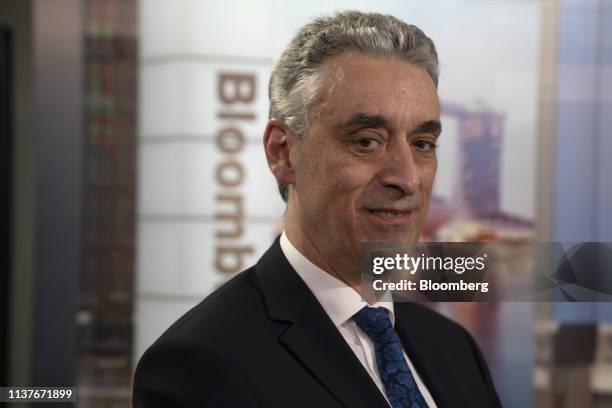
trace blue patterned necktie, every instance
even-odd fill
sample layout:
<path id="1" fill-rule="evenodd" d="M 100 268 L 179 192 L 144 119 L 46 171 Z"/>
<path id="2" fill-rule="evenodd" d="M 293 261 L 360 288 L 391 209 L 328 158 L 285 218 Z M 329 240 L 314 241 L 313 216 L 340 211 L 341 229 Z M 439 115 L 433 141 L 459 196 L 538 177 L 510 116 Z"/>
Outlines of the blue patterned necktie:
<path id="1" fill-rule="evenodd" d="M 373 342 L 378 370 L 389 401 L 393 408 L 427 408 L 427 404 L 420 392 L 404 357 L 401 345 L 396 335 L 386 310 L 382 308 L 365 307 L 354 315 L 353 319 L 359 327 Z"/>

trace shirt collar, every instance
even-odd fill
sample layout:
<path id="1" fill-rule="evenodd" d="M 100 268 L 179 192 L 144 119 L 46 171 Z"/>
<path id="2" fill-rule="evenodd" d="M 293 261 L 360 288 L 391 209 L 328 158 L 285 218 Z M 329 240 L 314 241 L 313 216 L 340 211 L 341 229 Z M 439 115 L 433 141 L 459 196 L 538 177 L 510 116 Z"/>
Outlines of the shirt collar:
<path id="1" fill-rule="evenodd" d="M 333 276 L 318 267 L 309 260 L 294 247 L 283 230 L 280 240 L 280 244 L 282 251 L 290 264 L 317 299 L 332 321 L 336 326 L 340 326 L 346 322 L 367 304 L 355 290 Z M 392 302 L 376 302 L 370 307 L 382 307 L 388 310 L 391 323 L 394 324 L 394 308 Z"/>

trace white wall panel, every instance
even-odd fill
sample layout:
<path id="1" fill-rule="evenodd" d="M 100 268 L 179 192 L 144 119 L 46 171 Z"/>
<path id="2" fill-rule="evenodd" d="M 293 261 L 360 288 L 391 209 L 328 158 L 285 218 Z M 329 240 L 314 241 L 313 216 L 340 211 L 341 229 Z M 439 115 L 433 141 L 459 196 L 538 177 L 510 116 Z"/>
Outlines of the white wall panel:
<path id="1" fill-rule="evenodd" d="M 269 1 L 234 0 L 224 1 L 222 5 L 216 0 L 141 0 L 141 55 L 145 57 L 171 53 L 197 53 L 259 58 L 264 57 L 271 58 L 271 43 L 276 35 L 272 28 L 275 24 L 274 3 Z"/>
<path id="2" fill-rule="evenodd" d="M 281 218 L 284 210 L 284 205 L 277 191 L 276 182 L 267 165 L 262 143 L 247 143 L 241 153 L 236 155 L 235 161 L 244 168 L 244 179 L 240 186 L 233 188 L 223 188 L 216 180 L 216 174 L 219 164 L 228 159 L 227 155 L 220 153 L 213 142 L 203 143 L 152 144 L 141 146 L 138 177 L 139 198 L 139 215 L 177 215 L 205 215 L 211 217 L 220 209 L 216 197 L 218 193 L 228 192 L 242 195 L 245 218 L 254 217 Z"/>
<path id="3" fill-rule="evenodd" d="M 142 65 L 140 71 L 140 132 L 143 139 L 162 135 L 178 138 L 188 135 L 203 137 L 213 137 L 225 126 L 233 124 L 241 129 L 245 137 L 261 139 L 268 115 L 268 104 L 267 87 L 271 65 L 252 65 L 246 66 L 242 64 L 205 62 L 197 61 L 186 62 L 182 61 L 174 62 Z M 218 117 L 219 112 L 230 110 L 219 101 L 218 92 L 219 73 L 229 73 L 245 75 L 254 75 L 256 79 L 255 100 L 248 104 L 233 104 L 232 108 L 234 112 L 254 114 L 256 120 L 223 120 Z"/>
<path id="4" fill-rule="evenodd" d="M 211 222 L 141 222 L 139 228 L 137 286 L 139 295 L 143 294 L 184 295 L 204 298 L 209 293 L 233 275 L 216 272 L 215 265 L 218 247 L 226 245 L 224 241 L 216 241 L 215 236 L 217 225 Z M 274 239 L 276 224 L 271 223 L 252 223 L 245 225 L 243 238 L 240 243 L 229 243 L 228 246 L 250 246 L 253 252 L 241 258 L 244 269 L 253 265 Z M 232 256 L 224 262 L 234 262 Z"/>

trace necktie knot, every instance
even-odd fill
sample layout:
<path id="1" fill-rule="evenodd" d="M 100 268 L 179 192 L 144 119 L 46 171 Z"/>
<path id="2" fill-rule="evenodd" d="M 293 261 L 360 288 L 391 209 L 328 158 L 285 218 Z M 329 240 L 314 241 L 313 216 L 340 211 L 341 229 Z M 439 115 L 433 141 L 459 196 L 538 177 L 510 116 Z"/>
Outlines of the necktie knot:
<path id="1" fill-rule="evenodd" d="M 392 325 L 386 309 L 378 307 L 376 308 L 366 306 L 354 315 L 353 319 L 361 330 L 369 336 L 375 343 L 378 341 L 390 341 L 389 337 L 394 335 Z"/>

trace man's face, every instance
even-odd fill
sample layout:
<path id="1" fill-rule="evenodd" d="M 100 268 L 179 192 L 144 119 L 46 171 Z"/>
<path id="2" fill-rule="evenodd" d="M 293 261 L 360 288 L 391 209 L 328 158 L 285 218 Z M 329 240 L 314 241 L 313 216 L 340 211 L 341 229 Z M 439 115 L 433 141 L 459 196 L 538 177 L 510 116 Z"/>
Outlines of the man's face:
<path id="1" fill-rule="evenodd" d="M 424 69 L 393 57 L 374 57 L 355 52 L 345 52 L 326 61 L 322 90 L 309 115 L 309 130 L 305 141 L 296 141 L 290 151 L 290 159 L 295 172 L 295 181 L 291 187 L 288 214 L 288 222 L 296 222 L 305 239 L 330 264 L 340 266 L 347 256 L 357 261 L 361 242 L 413 242 L 417 240 L 426 216 L 437 166 L 435 144 L 440 132 L 439 109 L 436 87 Z"/>

